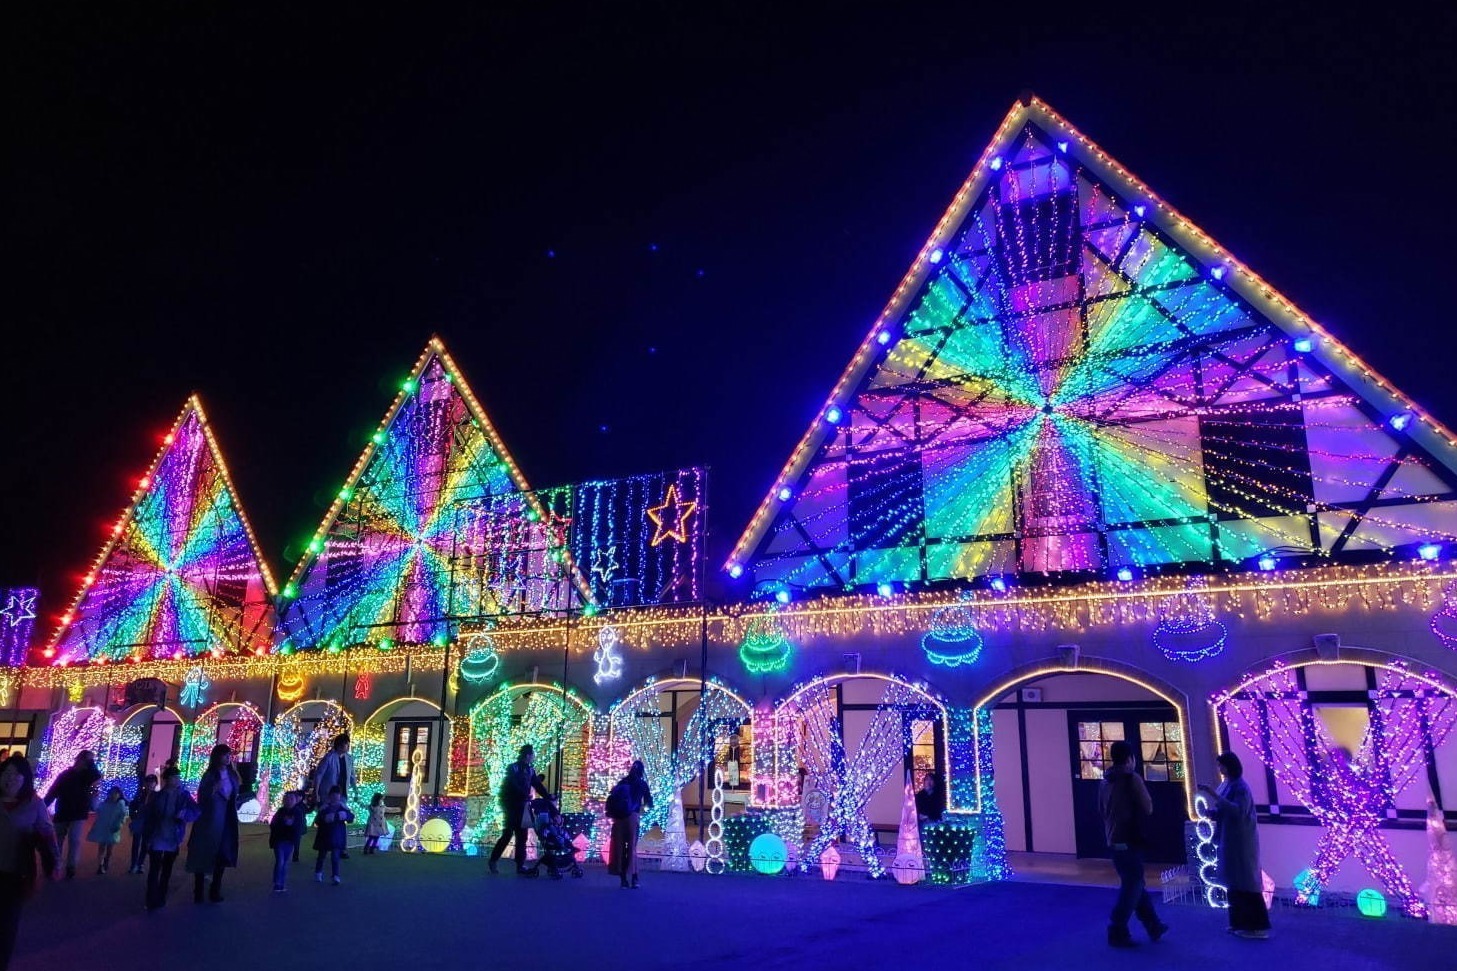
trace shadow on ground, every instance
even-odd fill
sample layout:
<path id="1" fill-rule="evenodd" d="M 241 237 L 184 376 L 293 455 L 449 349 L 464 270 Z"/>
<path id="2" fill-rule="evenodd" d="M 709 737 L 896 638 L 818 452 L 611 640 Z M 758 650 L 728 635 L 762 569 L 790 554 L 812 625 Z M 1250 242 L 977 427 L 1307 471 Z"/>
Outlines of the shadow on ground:
<path id="1" fill-rule="evenodd" d="M 241 869 L 228 872 L 224 903 L 196 905 L 180 860 L 169 906 L 153 916 L 142 911 L 143 878 L 114 872 L 46 886 L 25 910 L 13 968 L 23 971 L 154 969 L 161 962 L 276 971 L 298 968 L 411 971 L 479 967 L 627 969 L 676 968 L 738 969 L 887 967 L 1015 969 L 1211 968 L 1217 965 L 1288 969 L 1420 971 L 1457 968 L 1457 930 L 1399 918 L 1364 920 L 1336 913 L 1279 911 L 1273 940 L 1246 942 L 1223 933 L 1224 914 L 1191 905 L 1164 909 L 1173 932 L 1159 943 L 1116 952 L 1104 944 L 1103 929 L 1111 891 L 1099 888 L 1013 883 L 962 888 L 902 887 L 857 876 L 828 883 L 814 876 L 764 877 L 643 872 L 643 889 L 625 892 L 601 867 L 589 868 L 585 879 L 556 881 L 487 876 L 480 858 L 387 854 L 346 860 L 341 887 L 313 883 L 309 858 L 293 870 L 288 894 L 270 894 L 270 856 L 262 838 L 246 838 Z"/>

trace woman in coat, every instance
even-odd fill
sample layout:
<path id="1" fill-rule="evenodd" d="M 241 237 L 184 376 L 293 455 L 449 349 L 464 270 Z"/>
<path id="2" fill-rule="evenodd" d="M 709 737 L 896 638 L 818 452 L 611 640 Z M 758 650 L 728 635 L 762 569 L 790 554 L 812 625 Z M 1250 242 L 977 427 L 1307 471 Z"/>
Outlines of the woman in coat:
<path id="1" fill-rule="evenodd" d="M 200 815 L 193 826 L 187 849 L 186 871 L 194 874 L 194 902 L 202 902 L 205 877 L 211 873 L 210 899 L 214 902 L 222 902 L 221 887 L 224 868 L 236 866 L 238 857 L 238 824 L 237 813 L 242 780 L 232 764 L 232 752 L 226 744 L 219 744 L 212 749 L 207 768 L 199 783 L 196 799 Z"/>
<path id="2" fill-rule="evenodd" d="M 621 815 L 613 815 L 610 840 L 609 873 L 619 875 L 621 888 L 639 889 L 637 854 L 641 810 L 653 807 L 653 800 L 645 774 L 644 762 L 638 760 L 633 762 L 628 774 L 613 789 L 622 793 Z M 610 794 L 609 800 L 617 803 Z"/>
<path id="3" fill-rule="evenodd" d="M 1242 762 L 1234 753 L 1226 752 L 1217 759 L 1224 781 L 1217 791 L 1207 786 L 1199 786 L 1213 804 L 1215 821 L 1214 840 L 1218 854 L 1217 876 L 1227 889 L 1230 931 L 1238 936 L 1253 939 L 1268 939 L 1270 922 L 1263 896 L 1263 881 L 1259 858 L 1259 846 L 1253 794 L 1243 778 Z"/>
<path id="4" fill-rule="evenodd" d="M 52 821 L 43 801 L 34 790 L 34 770 L 23 756 L 15 753 L 0 763 L 0 969 L 8 967 L 16 938 L 23 900 L 33 888 L 36 880 L 36 856 L 38 852 L 46 876 L 53 879 L 59 876 L 59 850 Z"/>

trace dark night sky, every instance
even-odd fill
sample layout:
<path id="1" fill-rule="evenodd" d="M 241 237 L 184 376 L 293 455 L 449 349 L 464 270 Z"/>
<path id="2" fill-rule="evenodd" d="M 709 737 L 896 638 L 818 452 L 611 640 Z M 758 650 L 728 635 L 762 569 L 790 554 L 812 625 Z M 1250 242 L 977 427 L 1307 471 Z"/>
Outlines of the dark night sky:
<path id="1" fill-rule="evenodd" d="M 430 333 L 442 335 L 534 485 L 704 463 L 713 466 L 714 556 L 731 543 L 1012 101 L 1031 88 L 1446 423 L 1457 423 L 1450 293 L 1457 203 L 1447 169 L 1457 143 L 1457 22 L 1452 14 L 1318 22 L 1294 14 L 1245 17 L 1228 5 L 1155 8 L 1186 21 L 1144 20 L 1129 7 L 852 7 L 786 4 L 771 12 L 677 4 L 493 5 L 521 10 L 425 13 L 398 3 L 390 12 L 216 12 L 198 4 L 110 5 L 106 13 L 62 13 L 43 3 L 9 10 L 4 47 L 4 370 L 10 406 L 0 583 L 40 582 L 58 613 L 189 391 L 200 390 L 272 567 L 285 575 Z"/>

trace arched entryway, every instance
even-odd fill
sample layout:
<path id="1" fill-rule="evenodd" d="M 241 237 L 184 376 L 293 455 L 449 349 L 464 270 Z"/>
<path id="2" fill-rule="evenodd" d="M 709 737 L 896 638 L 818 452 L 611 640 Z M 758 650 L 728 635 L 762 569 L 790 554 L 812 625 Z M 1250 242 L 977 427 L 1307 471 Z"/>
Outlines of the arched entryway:
<path id="1" fill-rule="evenodd" d="M 502 686 L 469 710 L 470 743 L 465 752 L 467 793 L 493 806 L 497 790 L 509 764 L 516 760 L 519 749 L 528 744 L 534 747 L 537 770 L 546 775 L 549 788 L 561 792 L 563 811 L 581 811 L 586 790 L 586 754 L 591 728 L 591 708 L 580 696 L 558 684 L 533 682 Z"/>
<path id="2" fill-rule="evenodd" d="M 799 688 L 778 706 L 775 718 L 794 746 L 801 778 L 801 800 L 808 843 L 804 859 L 816 860 L 829 844 L 840 839 L 857 848 L 861 863 L 876 876 L 884 870 L 874 849 L 883 836 L 892 846 L 903 808 L 907 777 L 916 785 L 931 771 L 947 777 L 947 706 L 926 687 L 886 674 L 862 673 L 818 678 Z"/>
<path id="3" fill-rule="evenodd" d="M 135 707 L 124 715 L 111 733 L 108 749 L 102 756 L 108 784 L 120 786 L 129 800 L 135 793 L 138 779 L 149 774 L 159 774 L 168 760 L 177 758 L 186 778 L 195 782 L 196 775 L 188 775 L 186 767 L 181 765 L 184 749 L 185 724 L 180 713 L 170 708 L 148 704 Z"/>
<path id="4" fill-rule="evenodd" d="M 354 749 L 360 801 L 366 805 L 375 792 L 382 792 L 388 806 L 403 808 L 409 789 L 415 752 L 421 754 L 421 794 L 443 793 L 449 768 L 448 758 L 452 742 L 449 720 L 443 717 L 439 704 L 423 697 L 412 696 L 392 700 L 375 711 L 360 725 Z"/>
<path id="5" fill-rule="evenodd" d="M 641 816 L 644 831 L 655 825 L 666 826 L 674 794 L 681 798 L 688 827 L 706 826 L 713 785 L 713 767 L 722 771 L 725 815 L 742 813 L 751 802 L 754 773 L 754 745 L 751 707 L 739 694 L 717 682 L 683 677 L 650 680 L 619 701 L 608 714 L 609 743 L 620 743 L 620 762 L 643 760 L 655 804 Z M 611 766 L 610 776 L 621 772 L 627 764 Z M 616 778 L 603 780 L 609 786 Z"/>
<path id="6" fill-rule="evenodd" d="M 303 789 L 310 772 L 322 759 L 338 736 L 353 732 L 354 722 L 348 712 L 336 702 L 327 700 L 310 700 L 295 705 L 275 720 L 272 739 L 272 756 L 270 760 L 269 797 L 270 806 L 276 808 L 285 792 Z"/>
<path id="7" fill-rule="evenodd" d="M 1423 916 L 1427 906 L 1416 891 L 1426 873 L 1429 798 L 1448 826 L 1457 820 L 1457 687 L 1446 679 L 1382 653 L 1342 647 L 1337 656 L 1298 656 L 1250 675 L 1212 700 L 1218 738 L 1243 761 L 1259 820 L 1262 866 L 1278 887 L 1294 887 L 1301 902 L 1316 903 L 1322 896 L 1349 895 L 1373 887 L 1413 916 Z"/>
<path id="8" fill-rule="evenodd" d="M 212 749 L 216 744 L 227 744 L 231 750 L 246 791 L 253 791 L 259 785 L 258 770 L 264 735 L 265 720 L 259 710 L 247 702 L 219 702 L 198 715 L 188 735 L 190 740 L 182 756 L 183 776 L 191 780 L 198 780 L 205 769 Z"/>
<path id="9" fill-rule="evenodd" d="M 1006 848 L 1013 853 L 1047 854 L 1074 860 L 1107 858 L 1109 854 L 1098 804 L 1098 789 L 1109 762 L 1108 751 L 1114 741 L 1128 741 L 1155 804 L 1144 858 L 1155 865 L 1185 862 L 1184 831 L 1194 802 L 1187 703 L 1183 694 L 1151 677 L 1117 666 L 1084 661 L 1077 665 L 1042 665 L 1011 673 L 983 695 L 976 707 L 990 711 L 996 802 L 1003 816 Z"/>

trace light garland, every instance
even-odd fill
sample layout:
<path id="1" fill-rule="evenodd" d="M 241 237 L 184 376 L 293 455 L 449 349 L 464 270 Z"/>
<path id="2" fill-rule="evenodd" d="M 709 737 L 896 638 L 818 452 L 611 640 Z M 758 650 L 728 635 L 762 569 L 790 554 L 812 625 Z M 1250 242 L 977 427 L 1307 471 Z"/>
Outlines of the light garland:
<path id="1" fill-rule="evenodd" d="M 41 754 L 36 767 L 36 786 L 39 791 L 64 769 L 70 767 L 81 750 L 90 750 L 102 761 L 98 768 L 105 775 L 108 768 L 103 760 L 111 748 L 111 737 L 117 723 L 99 708 L 69 708 L 50 721 L 42 742 Z"/>
<path id="2" fill-rule="evenodd" d="M 1362 547 L 1432 544 L 1431 519 L 1419 507 L 1449 491 L 1433 473 L 1454 438 L 1120 166 L 1042 102 L 1032 99 L 1013 108 L 783 468 L 724 565 L 730 574 L 806 587 L 1030 574 L 1108 572 L 1187 564 L 1246 568 L 1271 548 L 1305 548 L 1318 534 L 1321 554 L 1342 556 L 1349 535 Z M 1395 479 L 1404 482 L 1379 509 L 1360 501 Z M 1372 445 L 1350 448 L 1353 430 Z"/>
<path id="3" fill-rule="evenodd" d="M 189 398 L 146 474 L 142 476 L 129 508 L 121 515 L 44 653 L 58 665 L 104 660 L 182 658 L 266 653 L 274 629 L 274 582 L 261 556 L 198 398 Z"/>
<path id="4" fill-rule="evenodd" d="M 1411 916 L 1426 916 L 1426 904 L 1416 893 L 1380 829 L 1386 808 L 1426 767 L 1426 749 L 1438 747 L 1457 726 L 1457 694 L 1432 675 L 1417 675 L 1396 664 L 1381 667 L 1380 683 L 1369 703 L 1370 726 L 1361 750 L 1351 761 L 1342 756 L 1310 709 L 1305 692 L 1299 690 L 1294 669 L 1279 664 L 1213 700 L 1216 709 L 1272 772 L 1281 785 L 1293 794 L 1324 827 L 1310 871 L 1314 888 L 1324 888 L 1343 860 L 1354 854 Z M 1296 901 L 1310 903 L 1311 894 L 1302 890 Z"/>

